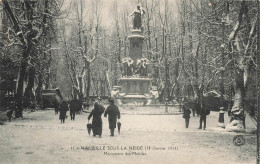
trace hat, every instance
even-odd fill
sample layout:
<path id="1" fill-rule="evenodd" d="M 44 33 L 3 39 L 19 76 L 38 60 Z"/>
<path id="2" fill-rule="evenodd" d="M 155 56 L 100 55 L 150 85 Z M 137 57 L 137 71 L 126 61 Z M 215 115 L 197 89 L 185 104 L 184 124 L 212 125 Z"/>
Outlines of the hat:
<path id="1" fill-rule="evenodd" d="M 113 104 L 114 104 L 114 100 L 113 99 L 109 99 L 109 102 Z"/>
<path id="2" fill-rule="evenodd" d="M 94 107 L 98 107 L 99 103 L 98 105 L 98 102 L 95 102 L 94 105 Z"/>

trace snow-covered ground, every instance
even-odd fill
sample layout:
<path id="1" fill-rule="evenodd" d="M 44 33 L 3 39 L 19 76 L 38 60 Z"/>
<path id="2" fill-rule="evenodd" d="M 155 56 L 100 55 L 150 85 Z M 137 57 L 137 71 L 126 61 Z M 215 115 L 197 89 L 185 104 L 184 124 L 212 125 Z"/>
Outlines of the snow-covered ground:
<path id="1" fill-rule="evenodd" d="M 122 163 L 126 164 L 131 163 L 167 163 L 171 164 L 210 163 L 230 164 L 237 163 L 255 163 L 256 149 L 256 136 L 250 133 L 242 134 L 227 132 L 225 130 L 217 128 L 218 122 L 218 112 L 211 112 L 207 119 L 207 126 L 206 130 L 201 130 L 197 129 L 199 125 L 199 117 L 191 117 L 190 126 L 187 130 L 184 125 L 184 120 L 181 115 L 176 115 L 179 109 L 169 109 L 169 114 L 163 115 L 165 109 L 158 107 L 157 108 L 123 109 L 121 107 L 122 115 L 120 121 L 122 124 L 120 136 L 116 131 L 116 137 L 110 137 L 107 119 L 103 117 L 103 134 L 101 138 L 89 136 L 86 129 L 87 119 L 88 113 L 77 115 L 75 121 L 71 121 L 68 117 L 64 124 L 61 124 L 53 110 L 41 111 L 30 113 L 24 113 L 24 119 L 17 119 L 10 122 L 6 122 L 6 125 L 0 126 L 0 163 L 101 163 L 107 163 L 109 164 Z M 246 142 L 244 146 L 235 146 L 233 143 L 233 138 L 238 135 L 243 135 Z M 247 132 L 254 130 L 255 126 L 248 116 L 246 120 L 247 126 Z M 226 113 L 225 115 L 225 124 L 229 121 Z M 95 150 L 88 150 L 88 148 L 94 149 Z"/>

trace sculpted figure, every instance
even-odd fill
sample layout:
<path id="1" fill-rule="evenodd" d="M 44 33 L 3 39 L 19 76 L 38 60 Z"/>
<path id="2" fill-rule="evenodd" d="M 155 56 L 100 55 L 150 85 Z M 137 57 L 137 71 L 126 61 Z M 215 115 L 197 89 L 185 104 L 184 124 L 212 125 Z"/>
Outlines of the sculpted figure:
<path id="1" fill-rule="evenodd" d="M 134 10 L 134 12 L 130 15 L 133 16 L 134 16 L 133 21 L 133 29 L 141 29 L 142 24 L 142 20 L 141 16 L 146 13 L 144 11 L 143 9 L 142 9 L 140 4 L 138 4 L 137 7 L 138 8 Z"/>

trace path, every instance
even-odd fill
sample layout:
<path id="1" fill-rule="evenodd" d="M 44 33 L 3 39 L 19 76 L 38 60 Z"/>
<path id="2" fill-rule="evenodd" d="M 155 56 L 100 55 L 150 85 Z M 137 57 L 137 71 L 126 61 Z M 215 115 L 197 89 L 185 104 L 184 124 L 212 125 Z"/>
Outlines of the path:
<path id="1" fill-rule="evenodd" d="M 54 111 L 38 111 L 28 114 L 24 113 L 24 119 L 18 119 L 11 122 L 7 122 L 6 125 L 0 126 L 0 151 L 0 163 L 106 163 L 110 164 L 118 163 L 122 163 L 126 164 L 131 163 L 176 163 L 180 164 L 193 163 L 219 163 L 223 164 L 228 163 L 255 163 L 256 139 L 255 135 L 245 134 L 246 144 L 240 147 L 233 145 L 233 138 L 239 134 L 222 131 L 216 128 L 218 113 L 212 112 L 208 119 L 208 126 L 206 130 L 198 130 L 199 117 L 191 117 L 189 130 L 184 128 L 184 120 L 181 115 L 149 115 L 123 114 L 121 119 L 122 127 L 121 134 L 116 133 L 116 137 L 110 137 L 108 127 L 107 119 L 103 118 L 103 134 L 102 138 L 88 136 L 86 128 L 88 114 L 76 115 L 76 120 L 74 121 L 67 119 L 65 124 L 60 124 L 57 115 L 54 115 Z M 254 126 L 251 122 L 247 126 L 248 131 L 253 130 Z M 105 149 L 103 150 L 86 150 L 93 146 L 97 149 Z M 135 148 L 140 150 L 130 150 L 130 148 Z"/>

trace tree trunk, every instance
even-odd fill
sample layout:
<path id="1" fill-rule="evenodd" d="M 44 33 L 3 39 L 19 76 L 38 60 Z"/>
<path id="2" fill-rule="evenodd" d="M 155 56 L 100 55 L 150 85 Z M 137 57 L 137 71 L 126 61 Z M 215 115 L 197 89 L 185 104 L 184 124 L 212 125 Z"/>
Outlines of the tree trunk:
<path id="1" fill-rule="evenodd" d="M 17 118 L 22 117 L 23 105 L 23 97 L 24 79 L 25 77 L 28 60 L 29 53 L 30 51 L 29 47 L 26 46 L 26 42 L 24 41 L 24 37 L 22 33 L 18 33 L 20 34 L 18 35 L 23 45 L 23 50 L 22 55 L 20 68 L 19 75 L 17 91 L 16 98 L 17 108 L 15 112 L 15 117 Z M 2 2 L 4 7 L 4 9 L 8 16 L 10 20 L 13 24 L 13 28 L 16 33 L 20 32 L 21 30 L 19 26 L 18 22 L 11 9 L 7 0 L 3 0 Z"/>
<path id="2" fill-rule="evenodd" d="M 38 82 L 39 80 L 38 85 L 35 92 L 36 96 L 36 100 L 39 105 L 43 104 L 42 103 L 42 92 L 43 80 L 43 76 L 41 72 L 38 78 Z"/>
<path id="3" fill-rule="evenodd" d="M 198 63 L 199 57 L 199 50 L 200 44 L 197 46 L 196 57 L 194 64 L 194 72 L 195 80 L 194 84 L 195 82 L 194 86 L 196 93 L 197 97 L 197 101 L 200 105 L 201 103 L 201 95 L 199 85 L 199 67 Z"/>
<path id="4" fill-rule="evenodd" d="M 89 100 L 90 92 L 90 87 L 91 83 L 90 85 L 91 81 L 90 77 L 91 79 L 90 74 L 90 64 L 88 61 L 87 66 L 87 83 L 86 94 L 87 100 Z"/>
<path id="5" fill-rule="evenodd" d="M 79 92 L 78 96 L 80 101 L 83 102 L 83 89 L 84 83 L 83 82 L 83 78 L 81 75 L 79 78 L 78 76 L 79 86 Z"/>
<path id="6" fill-rule="evenodd" d="M 26 49 L 26 51 L 24 51 L 21 63 L 20 70 L 19 78 L 18 83 L 17 94 L 16 99 L 17 97 L 17 108 L 18 106 L 16 113 L 15 111 L 15 116 L 16 118 L 23 117 L 22 113 L 23 111 L 23 93 L 24 83 L 26 71 L 28 64 L 28 58 L 31 51 L 32 43 L 31 44 L 32 36 L 31 32 L 30 31 L 27 36 L 27 41 L 28 45 Z"/>
<path id="7" fill-rule="evenodd" d="M 235 89 L 234 102 L 233 106 L 231 110 L 231 117 L 230 124 L 227 125 L 226 129 L 230 130 L 231 131 L 244 131 L 245 127 L 244 125 L 245 121 L 244 110 L 245 90 L 244 81 L 244 77 L 243 79 L 244 74 L 243 71 L 239 70 L 239 71 L 236 75 L 236 79 L 235 81 L 236 85 Z"/>
<path id="8" fill-rule="evenodd" d="M 34 96 L 32 90 L 34 86 L 35 74 L 35 70 L 34 66 L 31 66 L 29 70 L 29 77 L 28 84 L 25 90 L 24 97 L 24 107 L 28 107 L 26 108 L 30 107 L 30 103 L 34 98 Z"/>
<path id="9" fill-rule="evenodd" d="M 26 72 L 28 56 L 26 51 L 24 51 L 23 56 L 23 58 L 21 62 L 19 76 L 18 83 L 17 92 L 16 96 L 17 108 L 15 112 L 15 116 L 16 118 L 23 117 L 22 113 L 23 111 L 23 95 L 24 81 Z"/>

